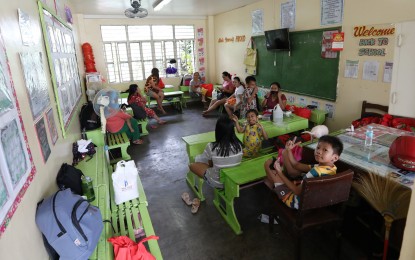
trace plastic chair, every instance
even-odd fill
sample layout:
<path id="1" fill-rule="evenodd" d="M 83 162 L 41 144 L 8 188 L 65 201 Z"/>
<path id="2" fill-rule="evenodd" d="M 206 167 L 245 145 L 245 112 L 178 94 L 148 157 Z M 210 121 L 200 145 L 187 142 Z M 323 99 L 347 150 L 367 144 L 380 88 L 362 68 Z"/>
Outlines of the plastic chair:
<path id="1" fill-rule="evenodd" d="M 343 217 L 342 218 L 343 209 L 339 204 L 348 200 L 354 172 L 350 169 L 335 175 L 315 178 L 305 179 L 302 185 L 302 191 L 299 200 L 299 210 L 291 209 L 280 200 L 274 192 L 272 192 L 272 204 L 271 209 L 277 210 L 275 214 L 271 212 L 269 222 L 270 231 L 272 232 L 275 216 L 278 215 L 278 221 L 292 233 L 296 239 L 295 248 L 296 259 L 301 259 L 301 239 L 304 232 L 317 227 L 330 224 L 336 226 L 337 236 L 336 258 L 340 249 L 340 240 L 341 234 L 339 230 L 341 226 Z M 334 211 L 334 205 L 338 205 Z"/>

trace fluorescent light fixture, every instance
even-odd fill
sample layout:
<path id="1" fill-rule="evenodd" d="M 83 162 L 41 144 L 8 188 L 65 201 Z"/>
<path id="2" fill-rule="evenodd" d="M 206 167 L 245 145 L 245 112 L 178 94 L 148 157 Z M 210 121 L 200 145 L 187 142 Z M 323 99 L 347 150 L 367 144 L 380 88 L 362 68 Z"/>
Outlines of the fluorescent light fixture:
<path id="1" fill-rule="evenodd" d="M 160 11 L 163 7 L 171 2 L 171 0 L 155 0 L 152 5 L 155 12 L 156 11 Z"/>

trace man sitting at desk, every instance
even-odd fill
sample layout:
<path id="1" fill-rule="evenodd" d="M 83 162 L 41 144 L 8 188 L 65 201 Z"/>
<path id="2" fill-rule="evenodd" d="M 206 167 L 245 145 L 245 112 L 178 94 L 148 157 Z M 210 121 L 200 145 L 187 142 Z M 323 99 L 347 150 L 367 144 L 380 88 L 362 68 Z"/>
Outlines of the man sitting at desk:
<path id="1" fill-rule="evenodd" d="M 333 164 L 338 160 L 343 149 L 343 144 L 337 137 L 326 135 L 320 138 L 314 153 L 315 159 L 318 163 L 313 166 L 301 163 L 296 161 L 292 153 L 292 149 L 300 143 L 295 143 L 295 139 L 287 141 L 286 148 L 283 152 L 284 167 L 288 175 L 298 175 L 297 172 L 289 172 L 290 168 L 302 173 L 308 172 L 304 175 L 303 179 L 309 178 L 313 178 L 336 174 L 337 167 Z M 274 190 L 277 194 L 279 199 L 290 208 L 298 209 L 299 203 L 299 199 L 302 189 L 302 182 L 291 181 L 282 171 L 280 162 L 277 160 L 268 159 L 264 165 L 267 176 L 267 180 L 274 184 Z"/>

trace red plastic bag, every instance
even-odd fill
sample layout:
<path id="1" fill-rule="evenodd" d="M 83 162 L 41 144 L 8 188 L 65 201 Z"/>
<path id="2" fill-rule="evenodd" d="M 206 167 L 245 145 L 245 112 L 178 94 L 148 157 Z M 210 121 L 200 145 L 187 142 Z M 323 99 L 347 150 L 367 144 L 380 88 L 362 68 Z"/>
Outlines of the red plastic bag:
<path id="1" fill-rule="evenodd" d="M 117 260 L 157 260 L 151 253 L 149 253 L 143 243 L 149 240 L 154 239 L 158 240 L 160 238 L 156 236 L 150 236 L 141 240 L 141 241 L 137 243 L 132 240 L 126 236 L 120 236 L 116 237 L 112 237 L 107 240 L 112 243 L 114 248 L 114 259 Z"/>
<path id="2" fill-rule="evenodd" d="M 304 118 L 309 119 L 311 116 L 311 112 L 313 112 L 309 109 L 308 108 L 296 107 L 294 113 L 299 116 Z"/>
<path id="3" fill-rule="evenodd" d="M 212 95 L 213 88 L 213 84 L 201 84 L 201 87 L 205 89 L 207 89 L 206 95 L 207 97 L 211 97 Z"/>

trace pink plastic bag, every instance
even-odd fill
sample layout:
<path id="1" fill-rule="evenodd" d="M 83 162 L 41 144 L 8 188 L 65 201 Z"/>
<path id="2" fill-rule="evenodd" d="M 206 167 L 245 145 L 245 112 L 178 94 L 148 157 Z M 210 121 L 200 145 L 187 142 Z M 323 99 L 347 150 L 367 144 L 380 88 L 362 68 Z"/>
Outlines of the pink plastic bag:
<path id="1" fill-rule="evenodd" d="M 296 161 L 300 161 L 302 159 L 302 155 L 303 149 L 301 146 L 296 146 L 291 150 Z M 282 151 L 285 150 L 280 148 L 278 151 L 278 160 L 280 161 L 280 165 L 283 166 L 283 160 Z"/>

